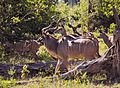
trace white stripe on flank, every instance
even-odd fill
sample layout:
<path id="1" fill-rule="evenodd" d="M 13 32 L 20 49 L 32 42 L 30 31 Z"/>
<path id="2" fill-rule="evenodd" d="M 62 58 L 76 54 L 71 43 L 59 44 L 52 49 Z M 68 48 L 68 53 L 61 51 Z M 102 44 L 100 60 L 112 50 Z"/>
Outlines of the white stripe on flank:
<path id="1" fill-rule="evenodd" d="M 72 46 L 72 43 L 70 42 L 73 42 L 68 40 L 68 46 Z"/>

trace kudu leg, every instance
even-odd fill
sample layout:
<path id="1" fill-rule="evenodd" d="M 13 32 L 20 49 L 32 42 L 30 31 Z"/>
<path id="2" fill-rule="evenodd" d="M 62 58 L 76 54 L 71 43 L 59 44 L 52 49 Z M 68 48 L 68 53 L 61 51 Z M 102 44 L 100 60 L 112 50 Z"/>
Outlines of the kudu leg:
<path id="1" fill-rule="evenodd" d="M 71 66 L 67 60 L 63 60 L 63 63 L 66 67 L 68 71 L 71 70 Z"/>
<path id="2" fill-rule="evenodd" d="M 86 60 L 92 60 L 96 58 L 94 56 L 90 56 L 86 58 L 88 59 Z"/>
<path id="3" fill-rule="evenodd" d="M 60 59 L 58 59 L 55 70 L 55 75 L 60 72 L 58 72 L 60 68 L 60 61 L 61 63 Z"/>
<path id="4" fill-rule="evenodd" d="M 96 56 L 97 58 L 101 57 L 101 56 L 97 51 Z"/>

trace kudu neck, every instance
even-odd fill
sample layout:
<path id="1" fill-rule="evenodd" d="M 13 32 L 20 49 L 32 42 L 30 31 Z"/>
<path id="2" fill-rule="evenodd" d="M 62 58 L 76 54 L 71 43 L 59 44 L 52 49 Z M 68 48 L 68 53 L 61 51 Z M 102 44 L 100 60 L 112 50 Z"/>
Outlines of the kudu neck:
<path id="1" fill-rule="evenodd" d="M 57 49 L 58 44 L 57 39 L 53 38 L 55 37 L 50 36 L 46 38 L 45 37 L 44 43 L 45 47 L 50 51 L 58 52 L 56 51 Z"/>

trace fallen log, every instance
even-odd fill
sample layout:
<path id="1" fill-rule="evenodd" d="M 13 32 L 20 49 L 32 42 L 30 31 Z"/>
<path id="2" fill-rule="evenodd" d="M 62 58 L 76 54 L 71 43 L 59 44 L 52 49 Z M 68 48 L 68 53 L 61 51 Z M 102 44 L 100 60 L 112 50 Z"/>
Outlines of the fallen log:
<path id="1" fill-rule="evenodd" d="M 29 70 L 29 71 L 28 75 L 27 73 L 28 77 L 36 76 L 39 72 L 49 72 L 49 70 L 53 69 L 53 71 L 56 64 L 56 61 L 52 61 L 50 62 L 45 62 L 31 63 L 17 65 L 9 64 L 0 64 L 0 76 L 2 76 L 6 79 L 11 77 L 11 76 L 15 78 L 21 78 L 22 73 L 20 72 L 23 70 L 23 66 L 26 65 L 27 66 L 27 70 Z M 10 69 L 11 70 L 15 71 L 15 74 L 11 75 L 9 73 Z M 52 64 L 53 66 L 50 68 L 50 67 Z M 51 75 L 53 73 L 52 71 Z"/>
<path id="2" fill-rule="evenodd" d="M 33 63 L 19 64 L 14 64 L 16 65 L 10 64 L 0 64 L 0 76 L 3 76 L 5 80 L 6 79 L 7 79 L 11 77 L 18 78 L 18 79 L 21 78 L 22 72 L 24 65 L 28 66 L 27 67 L 27 70 L 30 72 L 25 74 L 27 74 L 27 78 L 30 78 L 34 76 L 39 76 L 37 75 L 42 76 L 49 76 L 54 74 L 55 66 L 56 68 L 57 61 L 50 61 L 48 62 L 39 62 Z M 66 72 L 66 70 L 67 70 L 63 64 L 61 64 L 60 68 L 60 72 L 61 74 Z M 70 63 L 74 65 L 81 63 L 81 61 L 76 62 L 72 61 Z M 9 74 L 9 71 L 15 71 L 15 73 L 13 75 Z"/>

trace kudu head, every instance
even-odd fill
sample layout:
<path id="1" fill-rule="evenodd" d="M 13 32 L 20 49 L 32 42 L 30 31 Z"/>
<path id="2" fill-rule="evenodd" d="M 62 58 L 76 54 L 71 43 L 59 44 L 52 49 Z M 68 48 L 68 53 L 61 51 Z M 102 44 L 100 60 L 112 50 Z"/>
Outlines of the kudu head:
<path id="1" fill-rule="evenodd" d="M 51 34 L 55 33 L 54 32 L 58 27 L 59 26 L 53 27 L 53 25 L 56 25 L 56 22 L 52 22 L 49 26 L 42 29 L 42 36 L 36 40 L 39 42 L 43 45 L 46 41 L 47 43 L 47 39 L 49 42 L 49 39 L 53 39 L 53 41 L 57 39 L 53 38 Z"/>
<path id="2" fill-rule="evenodd" d="M 42 32 L 41 38 L 40 36 L 37 40 L 37 42 L 40 42 L 43 46 L 44 42 L 42 41 L 45 41 L 43 40 L 49 36 L 48 28 L 49 29 L 55 25 L 56 23 L 57 22 L 52 22 L 49 26 L 45 27 L 41 30 Z"/>
<path id="3" fill-rule="evenodd" d="M 39 43 L 40 41 L 43 45 L 44 41 L 45 40 L 46 40 L 50 38 L 54 39 L 52 40 L 57 40 L 50 35 L 56 33 L 54 32 L 58 29 L 58 25 L 59 26 L 62 24 L 63 25 L 65 21 L 64 18 L 62 18 L 60 19 L 56 22 L 53 22 L 48 26 L 42 29 L 42 35 L 38 40 Z M 62 29 L 61 31 L 63 31 Z"/>
<path id="4" fill-rule="evenodd" d="M 57 39 L 52 36 L 51 34 L 47 33 L 43 33 L 41 37 L 39 38 L 38 38 L 37 42 L 40 42 L 42 44 L 40 45 L 45 45 L 46 47 L 46 45 L 50 47 L 52 47 L 57 44 Z M 54 45 L 53 46 L 53 44 L 54 44 Z"/>

